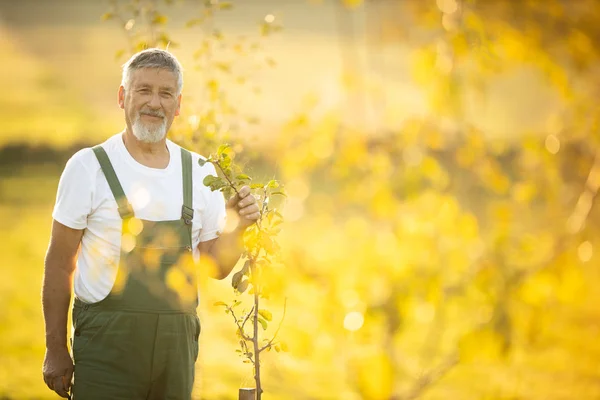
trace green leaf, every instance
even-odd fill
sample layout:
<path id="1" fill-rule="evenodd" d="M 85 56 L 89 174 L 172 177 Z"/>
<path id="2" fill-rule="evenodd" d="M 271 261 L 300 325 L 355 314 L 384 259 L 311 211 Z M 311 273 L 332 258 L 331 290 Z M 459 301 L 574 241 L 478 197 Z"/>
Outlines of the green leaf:
<path id="1" fill-rule="evenodd" d="M 219 4 L 219 8 L 222 10 L 229 10 L 233 8 L 233 4 L 230 2 L 226 1 L 224 2 L 220 2 Z"/>
<path id="2" fill-rule="evenodd" d="M 236 289 L 237 289 L 242 280 L 242 279 L 244 275 L 243 271 L 239 271 L 235 273 L 232 278 L 232 287 Z"/>
<path id="3" fill-rule="evenodd" d="M 274 347 L 276 351 L 276 352 L 280 352 L 281 350 L 279 345 L 275 345 Z"/>
<path id="4" fill-rule="evenodd" d="M 214 306 L 227 306 L 227 304 L 226 303 L 221 301 L 218 301 L 214 303 Z"/>
<path id="5" fill-rule="evenodd" d="M 212 191 L 215 191 L 220 189 L 226 186 L 227 184 L 225 181 L 219 178 L 220 179 L 218 179 L 211 183 L 210 187 Z"/>
<path id="6" fill-rule="evenodd" d="M 259 183 L 253 183 L 255 184 L 251 184 L 250 187 L 252 189 L 264 188 L 264 185 Z"/>
<path id="7" fill-rule="evenodd" d="M 267 185 L 268 188 L 275 188 L 279 187 L 279 183 L 275 180 L 270 180 Z"/>
<path id="8" fill-rule="evenodd" d="M 114 17 L 114 13 L 110 12 L 107 12 L 101 16 L 101 20 L 104 21 L 106 21 L 112 19 Z"/>
<path id="9" fill-rule="evenodd" d="M 277 192 L 272 192 L 271 195 L 281 195 L 285 197 L 287 197 L 286 193 L 285 193 L 282 191 L 275 191 Z"/>
<path id="10" fill-rule="evenodd" d="M 241 180 L 250 180 L 253 179 L 248 176 L 249 175 L 244 174 L 240 174 L 236 176 L 236 179 Z"/>
<path id="11" fill-rule="evenodd" d="M 287 352 L 289 351 L 289 349 L 286 343 L 284 342 L 280 342 L 279 344 L 282 351 Z"/>
<path id="12" fill-rule="evenodd" d="M 199 157 L 198 163 L 201 167 L 205 165 L 207 161 L 206 159 L 200 158 Z"/>
<path id="13" fill-rule="evenodd" d="M 226 143 L 220 145 L 217 150 L 217 155 L 220 156 L 228 149 L 230 148 L 230 145 Z"/>
<path id="14" fill-rule="evenodd" d="M 265 330 L 266 330 L 268 325 L 267 320 L 266 322 L 263 318 L 259 317 L 258 320 L 258 321 L 261 325 L 264 331 Z"/>
<path id="15" fill-rule="evenodd" d="M 210 186 L 218 179 L 219 179 L 218 177 L 211 175 L 207 175 L 203 180 L 203 184 L 206 186 Z"/>
<path id="16" fill-rule="evenodd" d="M 232 160 L 227 154 L 223 154 L 222 159 L 222 161 L 220 161 L 220 165 L 222 169 L 223 169 L 225 174 L 230 175 L 231 173 L 231 171 L 227 171 L 229 168 L 231 164 Z"/>
<path id="17" fill-rule="evenodd" d="M 242 272 L 243 274 L 247 274 L 249 272 L 252 262 L 249 258 L 244 264 L 241 270 L 239 271 Z"/>
<path id="18" fill-rule="evenodd" d="M 269 311 L 265 309 L 259 309 L 258 314 L 263 317 L 266 321 L 272 321 L 272 313 Z"/>
<path id="19" fill-rule="evenodd" d="M 237 287 L 238 292 L 243 293 L 245 292 L 248 287 L 249 283 L 249 281 L 247 280 L 243 280 L 242 283 L 241 281 Z"/>

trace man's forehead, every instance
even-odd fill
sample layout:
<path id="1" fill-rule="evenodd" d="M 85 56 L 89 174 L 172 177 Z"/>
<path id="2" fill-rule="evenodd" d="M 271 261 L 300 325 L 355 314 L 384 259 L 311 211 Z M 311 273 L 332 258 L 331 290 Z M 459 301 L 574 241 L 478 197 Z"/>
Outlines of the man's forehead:
<path id="1" fill-rule="evenodd" d="M 160 84 L 164 86 L 171 86 L 175 88 L 177 85 L 177 77 L 175 73 L 167 69 L 161 68 L 142 68 L 132 71 L 131 80 L 134 85 L 149 84 Z"/>

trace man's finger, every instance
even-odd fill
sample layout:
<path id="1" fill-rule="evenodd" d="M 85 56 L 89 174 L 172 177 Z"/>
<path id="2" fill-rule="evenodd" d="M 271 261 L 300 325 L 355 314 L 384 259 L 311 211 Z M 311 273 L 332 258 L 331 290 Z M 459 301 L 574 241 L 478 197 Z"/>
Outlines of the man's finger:
<path id="1" fill-rule="evenodd" d="M 240 210 L 239 214 L 242 216 L 246 216 L 259 212 L 259 208 L 257 204 L 254 203 Z"/>
<path id="2" fill-rule="evenodd" d="M 58 376 L 60 377 L 56 377 L 52 380 L 53 384 L 53 390 L 60 396 L 64 398 L 68 398 L 69 396 L 68 390 L 65 386 L 66 381 L 64 376 Z"/>
<path id="3" fill-rule="evenodd" d="M 237 194 L 233 196 L 227 201 L 226 207 L 228 208 L 232 208 L 236 206 L 239 201 Z"/>
<path id="4" fill-rule="evenodd" d="M 48 387 L 49 389 L 54 390 L 53 386 L 52 379 L 51 377 L 47 377 L 45 374 L 43 377 L 44 381 Z"/>
<path id="5" fill-rule="evenodd" d="M 69 372 L 64 376 L 62 378 L 64 387 L 67 392 L 70 390 L 72 377 L 72 372 L 73 371 Z"/>
<path id="6" fill-rule="evenodd" d="M 251 190 L 249 186 L 245 185 L 238 191 L 239 194 L 241 199 L 245 198 L 247 196 L 251 193 Z"/>
<path id="7" fill-rule="evenodd" d="M 247 196 L 242 200 L 238 203 L 238 207 L 240 207 L 240 209 L 246 208 L 250 206 L 256 205 L 256 199 L 255 197 L 251 195 L 252 196 Z"/>

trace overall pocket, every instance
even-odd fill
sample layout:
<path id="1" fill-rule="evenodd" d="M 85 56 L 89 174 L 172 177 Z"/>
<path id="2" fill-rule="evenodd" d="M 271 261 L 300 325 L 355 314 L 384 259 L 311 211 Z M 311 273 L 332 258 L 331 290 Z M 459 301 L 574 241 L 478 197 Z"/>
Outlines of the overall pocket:
<path id="1" fill-rule="evenodd" d="M 106 331 L 110 326 L 110 322 L 115 318 L 116 313 L 112 311 L 97 311 L 90 309 L 85 309 L 81 308 L 73 312 L 74 333 L 72 347 L 74 360 L 76 361 L 83 353 L 89 345 Z"/>

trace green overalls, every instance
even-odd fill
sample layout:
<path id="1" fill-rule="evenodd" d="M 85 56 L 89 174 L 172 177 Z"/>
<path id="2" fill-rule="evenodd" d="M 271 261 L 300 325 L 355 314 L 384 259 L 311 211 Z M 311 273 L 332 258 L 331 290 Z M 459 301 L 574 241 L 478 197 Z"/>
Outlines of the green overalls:
<path id="1" fill-rule="evenodd" d="M 198 354 L 198 339 L 201 327 L 195 310 L 198 305 L 196 275 L 193 264 L 191 231 L 193 214 L 192 201 L 192 167 L 191 154 L 182 148 L 183 199 L 181 219 L 166 221 L 151 221 L 136 219 L 107 155 L 100 145 L 93 149 L 117 203 L 122 221 L 121 254 L 116 281 L 109 295 L 97 303 L 87 304 L 75 298 L 73 313 L 74 335 L 72 343 L 74 370 L 73 400 L 100 399 L 104 400 L 169 399 L 190 399 L 194 380 L 194 369 Z"/>

